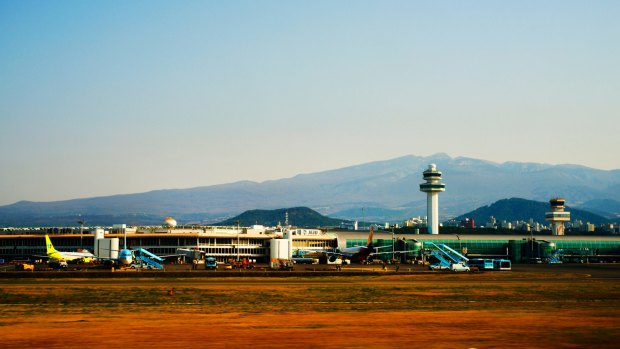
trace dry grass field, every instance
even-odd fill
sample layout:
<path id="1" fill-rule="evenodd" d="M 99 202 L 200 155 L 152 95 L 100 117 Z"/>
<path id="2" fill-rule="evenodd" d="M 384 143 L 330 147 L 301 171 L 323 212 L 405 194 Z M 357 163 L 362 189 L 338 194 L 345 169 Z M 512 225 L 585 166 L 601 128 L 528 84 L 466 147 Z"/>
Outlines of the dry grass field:
<path id="1" fill-rule="evenodd" d="M 0 348 L 240 348 L 307 348 L 314 347 L 345 348 L 352 347 L 393 348 L 616 348 L 620 342 L 620 268 L 614 265 L 560 266 L 541 266 L 516 267 L 513 272 L 404 274 L 388 273 L 382 276 L 344 276 L 269 278 L 264 277 L 212 278 L 156 278 L 66 279 L 41 279 L 0 278 Z"/>

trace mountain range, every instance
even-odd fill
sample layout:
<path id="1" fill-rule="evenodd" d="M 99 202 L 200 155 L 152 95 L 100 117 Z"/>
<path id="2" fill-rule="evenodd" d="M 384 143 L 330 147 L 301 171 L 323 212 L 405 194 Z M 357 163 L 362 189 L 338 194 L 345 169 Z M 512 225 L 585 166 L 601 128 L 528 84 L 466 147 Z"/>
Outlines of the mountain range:
<path id="1" fill-rule="evenodd" d="M 77 220 L 86 220 L 88 224 L 106 225 L 116 223 L 125 223 L 134 225 L 161 224 L 165 216 L 174 216 L 179 222 L 206 223 L 219 222 L 248 210 L 259 209 L 267 210 L 285 207 L 309 207 L 324 215 L 340 219 L 372 221 L 401 221 L 407 218 L 426 215 L 426 194 L 419 191 L 419 184 L 423 182 L 422 173 L 430 163 L 435 163 L 443 174 L 446 191 L 439 196 L 440 215 L 442 220 L 456 216 L 502 199 L 515 197 L 544 202 L 557 195 L 565 198 L 568 206 L 592 211 L 608 218 L 620 218 L 620 170 L 599 170 L 577 165 L 557 165 L 509 162 L 499 163 L 463 157 L 450 157 L 444 153 L 425 157 L 411 155 L 332 170 L 261 182 L 246 181 L 186 189 L 167 189 L 135 194 L 127 194 L 50 202 L 35 202 L 23 201 L 0 207 L 0 226 L 75 226 Z"/>

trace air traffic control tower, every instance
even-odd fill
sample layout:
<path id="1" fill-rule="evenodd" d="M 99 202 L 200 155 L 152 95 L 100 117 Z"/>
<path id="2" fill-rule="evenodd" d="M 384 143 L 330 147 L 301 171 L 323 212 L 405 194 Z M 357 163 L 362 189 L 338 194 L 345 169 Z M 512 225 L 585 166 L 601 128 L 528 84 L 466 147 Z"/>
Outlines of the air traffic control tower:
<path id="1" fill-rule="evenodd" d="M 445 184 L 441 183 L 441 177 L 442 173 L 437 170 L 436 164 L 430 164 L 427 170 L 423 171 L 423 177 L 426 183 L 420 184 L 420 191 L 427 193 L 427 229 L 429 234 L 439 234 L 439 224 L 438 201 L 438 192 L 445 192 Z"/>
<path id="2" fill-rule="evenodd" d="M 551 212 L 546 212 L 545 217 L 547 221 L 551 222 L 553 235 L 564 235 L 564 222 L 570 221 L 570 212 L 564 211 L 565 205 L 564 207 L 565 201 L 563 198 L 554 198 L 550 200 Z"/>

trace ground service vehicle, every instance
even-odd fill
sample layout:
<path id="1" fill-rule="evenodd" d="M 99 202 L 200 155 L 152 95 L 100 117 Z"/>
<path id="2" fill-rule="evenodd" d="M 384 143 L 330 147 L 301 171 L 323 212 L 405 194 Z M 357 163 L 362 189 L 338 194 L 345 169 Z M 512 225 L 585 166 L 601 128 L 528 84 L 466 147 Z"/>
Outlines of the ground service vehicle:
<path id="1" fill-rule="evenodd" d="M 492 268 L 495 270 L 511 270 L 511 260 L 499 259 L 497 260 L 493 260 L 494 267 Z"/>
<path id="2" fill-rule="evenodd" d="M 291 271 L 294 269 L 294 265 L 292 261 L 281 259 L 280 259 L 277 261 L 278 262 L 273 264 L 272 269 L 274 266 L 276 270 L 287 270 Z"/>
<path id="3" fill-rule="evenodd" d="M 248 258 L 244 258 L 241 260 L 229 260 L 228 264 L 231 266 L 231 269 L 253 269 L 254 267 L 255 262 L 248 259 Z"/>
<path id="4" fill-rule="evenodd" d="M 49 267 L 53 268 L 54 269 L 64 269 L 68 268 L 68 265 L 66 261 L 58 261 L 50 260 L 48 263 Z"/>
<path id="5" fill-rule="evenodd" d="M 450 265 L 450 270 L 454 272 L 469 272 L 470 270 L 469 266 L 466 265 L 462 263 L 454 263 Z"/>
<path id="6" fill-rule="evenodd" d="M 492 259 L 484 259 L 479 258 L 475 259 L 469 259 L 468 264 L 471 268 L 471 266 L 475 266 L 480 270 L 493 270 L 494 268 L 494 264 Z"/>
<path id="7" fill-rule="evenodd" d="M 217 262 L 215 258 L 213 257 L 207 257 L 205 260 L 205 269 L 208 270 L 217 270 Z"/>
<path id="8" fill-rule="evenodd" d="M 25 271 L 34 271 L 34 264 L 28 263 L 20 263 L 15 266 L 16 268 L 16 270 Z"/>

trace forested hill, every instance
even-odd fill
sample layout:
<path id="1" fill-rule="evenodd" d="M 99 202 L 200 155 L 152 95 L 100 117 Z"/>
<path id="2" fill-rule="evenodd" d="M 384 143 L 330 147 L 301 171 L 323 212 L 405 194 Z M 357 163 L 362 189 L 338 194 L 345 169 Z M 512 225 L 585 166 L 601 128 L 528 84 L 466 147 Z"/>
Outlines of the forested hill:
<path id="1" fill-rule="evenodd" d="M 290 225 L 301 227 L 313 227 L 338 226 L 343 222 L 347 222 L 346 220 L 338 219 L 334 219 L 320 214 L 312 209 L 305 207 L 297 207 L 293 208 L 284 208 L 272 210 L 249 210 L 235 217 L 226 220 L 215 225 L 238 225 L 242 226 L 261 225 L 268 226 L 285 225 L 286 213 L 288 213 L 288 221 Z"/>
<path id="2" fill-rule="evenodd" d="M 481 207 L 473 211 L 464 214 L 457 217 L 456 220 L 461 220 L 465 218 L 474 219 L 477 226 L 483 225 L 492 215 L 499 222 L 503 220 L 511 222 L 519 220 L 526 221 L 531 218 L 540 223 L 545 223 L 545 213 L 551 211 L 550 206 L 548 202 L 541 202 L 517 198 L 498 200 L 490 205 Z M 607 223 L 609 220 L 604 217 L 587 211 L 566 207 L 565 210 L 571 212 L 571 221 L 580 220 L 584 222 L 589 222 L 597 225 Z"/>

